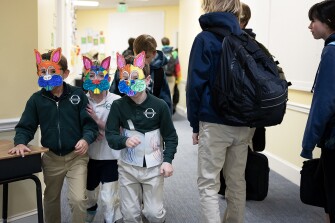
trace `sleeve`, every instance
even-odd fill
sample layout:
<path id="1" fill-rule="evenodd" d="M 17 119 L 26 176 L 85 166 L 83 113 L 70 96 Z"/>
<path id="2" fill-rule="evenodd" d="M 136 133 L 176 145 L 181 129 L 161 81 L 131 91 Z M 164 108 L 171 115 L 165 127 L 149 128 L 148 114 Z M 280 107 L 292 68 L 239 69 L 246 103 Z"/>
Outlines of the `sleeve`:
<path id="1" fill-rule="evenodd" d="M 316 81 L 315 85 L 315 89 L 312 102 L 310 111 L 305 130 L 302 145 L 303 149 L 300 155 L 305 158 L 312 158 L 312 152 L 314 148 L 320 141 L 325 131 L 326 125 L 335 114 L 335 94 L 329 92 L 335 92 L 335 47 L 331 46 L 326 46 L 322 54 Z"/>
<path id="2" fill-rule="evenodd" d="M 119 107 L 119 104 L 115 101 L 111 104 L 111 109 L 108 116 L 105 129 L 105 133 L 106 139 L 111 149 L 120 150 L 126 147 L 126 143 L 127 137 L 123 136 L 120 134 L 121 122 L 121 115 Z"/>
<path id="3" fill-rule="evenodd" d="M 161 111 L 160 130 L 165 146 L 165 149 L 163 153 L 164 154 L 163 158 L 163 162 L 173 163 L 172 162 L 172 161 L 177 150 L 178 140 L 178 136 L 175 129 L 169 110 L 165 103 L 161 103 L 163 104 Z"/>
<path id="4" fill-rule="evenodd" d="M 187 113 L 187 117 L 189 121 L 194 133 L 199 133 L 199 112 L 201 105 L 201 100 L 203 92 L 205 87 L 208 87 L 209 83 L 209 76 L 211 72 L 211 66 L 212 68 L 211 60 L 211 56 L 208 50 L 205 50 L 204 44 L 204 40 L 198 36 L 194 40 L 189 58 L 188 75 L 186 89 L 186 97 Z"/>
<path id="5" fill-rule="evenodd" d="M 96 139 L 98 135 L 98 126 L 97 124 L 89 114 L 87 113 L 86 108 L 89 102 L 87 96 L 86 96 L 83 91 L 81 95 L 82 103 L 80 109 L 80 116 L 81 124 L 83 129 L 82 138 L 89 144 L 93 143 Z"/>
<path id="6" fill-rule="evenodd" d="M 31 97 L 27 102 L 23 113 L 18 123 L 15 128 L 16 133 L 14 139 L 14 145 L 22 144 L 27 145 L 34 137 L 34 136 L 39 124 L 39 120 L 37 110 L 33 97 Z"/>
<path id="7" fill-rule="evenodd" d="M 163 99 L 166 103 L 167 104 L 170 111 L 170 114 L 172 114 L 173 108 L 172 104 L 171 95 L 168 84 L 165 73 L 164 71 L 163 75 L 164 75 L 162 84 L 162 88 L 159 95 L 159 98 Z"/>

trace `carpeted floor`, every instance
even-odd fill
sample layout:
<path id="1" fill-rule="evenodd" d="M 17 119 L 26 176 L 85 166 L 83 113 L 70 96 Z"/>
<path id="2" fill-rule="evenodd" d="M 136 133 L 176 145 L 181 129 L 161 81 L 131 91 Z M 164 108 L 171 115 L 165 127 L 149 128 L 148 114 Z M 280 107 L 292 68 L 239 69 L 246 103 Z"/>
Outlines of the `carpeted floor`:
<path id="1" fill-rule="evenodd" d="M 174 170 L 174 175 L 165 180 L 165 207 L 167 211 L 167 218 L 166 223 L 200 223 L 204 222 L 201 217 L 200 206 L 196 181 L 197 181 L 197 146 L 193 146 L 191 138 L 192 131 L 187 120 L 178 113 L 173 116 L 175 126 L 177 130 L 179 138 L 179 142 L 178 151 L 173 162 Z M 323 209 L 302 204 L 299 198 L 299 187 L 273 171 L 270 171 L 269 190 L 267 198 L 263 201 L 247 201 L 245 219 L 245 223 L 319 223 L 324 222 L 324 213 Z M 66 183 L 62 193 L 62 215 L 63 223 L 70 223 L 70 213 L 66 198 Z M 36 216 L 32 216 L 15 222 L 20 223 L 38 222 Z M 220 207 L 222 215 L 226 206 L 225 201 L 221 196 L 220 201 Z M 98 213 L 95 220 L 96 223 L 103 223 L 103 217 L 101 213 Z"/>

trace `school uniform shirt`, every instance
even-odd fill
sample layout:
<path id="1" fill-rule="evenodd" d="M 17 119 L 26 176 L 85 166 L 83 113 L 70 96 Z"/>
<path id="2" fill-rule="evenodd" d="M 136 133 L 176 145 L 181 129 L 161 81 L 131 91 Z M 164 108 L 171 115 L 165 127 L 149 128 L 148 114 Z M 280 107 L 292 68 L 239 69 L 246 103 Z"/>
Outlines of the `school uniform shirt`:
<path id="1" fill-rule="evenodd" d="M 178 143 L 178 137 L 172 121 L 169 109 L 166 103 L 162 100 L 152 95 L 147 92 L 147 98 L 140 104 L 136 104 L 130 97 L 126 96 L 113 102 L 110 113 L 107 120 L 106 127 L 106 138 L 110 147 L 117 150 L 126 149 L 126 141 L 128 138 L 127 134 L 120 134 L 120 127 L 125 131 L 129 133 L 129 131 L 136 131 L 144 135 L 156 132 L 158 129 L 165 147 L 163 151 L 161 162 L 167 162 L 172 163 Z M 144 162 L 144 153 L 138 162 L 141 167 Z M 143 140 L 141 143 L 145 143 Z M 149 147 L 144 149 L 150 149 Z"/>
<path id="2" fill-rule="evenodd" d="M 88 154 L 91 159 L 98 160 L 112 160 L 119 159 L 120 155 L 120 151 L 111 149 L 108 144 L 106 138 L 104 136 L 102 140 L 97 140 L 90 145 L 89 147 Z M 95 102 L 95 101 L 88 93 L 87 96 L 89 100 L 90 105 L 92 105 L 93 109 L 95 112 L 98 118 L 104 122 L 106 122 L 108 116 L 110 112 L 111 106 L 114 101 L 120 98 L 120 96 L 109 92 L 107 92 L 105 99 L 98 103 Z"/>

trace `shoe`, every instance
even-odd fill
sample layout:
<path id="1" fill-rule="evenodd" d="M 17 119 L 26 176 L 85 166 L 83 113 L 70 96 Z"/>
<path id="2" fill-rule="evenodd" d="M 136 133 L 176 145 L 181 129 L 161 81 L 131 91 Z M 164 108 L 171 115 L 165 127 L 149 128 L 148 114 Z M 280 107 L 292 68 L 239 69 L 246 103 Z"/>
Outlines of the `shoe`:
<path id="1" fill-rule="evenodd" d="M 92 223 L 97 212 L 98 211 L 88 211 L 87 210 L 86 215 L 85 223 Z"/>

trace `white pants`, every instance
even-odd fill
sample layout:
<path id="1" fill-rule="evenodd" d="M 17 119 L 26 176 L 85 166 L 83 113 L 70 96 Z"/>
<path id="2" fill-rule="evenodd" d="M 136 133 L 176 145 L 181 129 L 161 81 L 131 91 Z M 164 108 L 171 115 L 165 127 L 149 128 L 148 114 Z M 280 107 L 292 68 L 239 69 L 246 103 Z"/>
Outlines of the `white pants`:
<path id="1" fill-rule="evenodd" d="M 246 195 L 245 171 L 248 149 L 248 145 L 251 139 L 253 132 L 251 128 L 247 127 L 235 127 L 211 123 L 200 122 L 198 158 L 198 186 L 202 211 L 205 219 L 206 223 L 221 223 L 218 198 L 218 193 L 220 186 L 220 172 L 223 167 L 224 175 L 227 187 L 225 192 L 226 196 L 227 208 L 224 217 L 223 222 L 230 223 L 243 223 L 244 218 Z"/>
<path id="2" fill-rule="evenodd" d="M 101 188 L 99 187 L 98 187 L 94 189 L 96 190 L 92 191 L 87 190 L 88 202 L 88 207 L 91 207 L 97 204 L 99 194 L 99 190 L 100 190 L 100 194 L 102 206 L 102 211 L 104 215 L 104 219 L 106 223 L 114 223 L 114 222 L 122 217 L 121 214 L 119 206 L 119 188 L 118 181 L 114 181 L 116 182 L 112 182 L 101 184 Z"/>
<path id="3" fill-rule="evenodd" d="M 133 166 L 125 163 L 120 160 L 118 169 L 119 173 L 120 192 L 121 210 L 124 223 L 142 223 L 141 212 L 148 219 L 150 223 L 161 223 L 165 221 L 166 211 L 163 206 L 163 191 L 164 177 L 160 175 L 160 165 L 150 168 Z M 143 201 L 143 212 L 142 209 L 142 199 Z"/>

